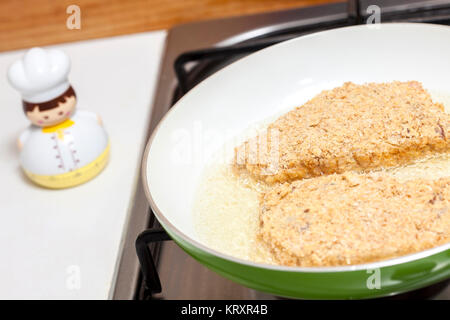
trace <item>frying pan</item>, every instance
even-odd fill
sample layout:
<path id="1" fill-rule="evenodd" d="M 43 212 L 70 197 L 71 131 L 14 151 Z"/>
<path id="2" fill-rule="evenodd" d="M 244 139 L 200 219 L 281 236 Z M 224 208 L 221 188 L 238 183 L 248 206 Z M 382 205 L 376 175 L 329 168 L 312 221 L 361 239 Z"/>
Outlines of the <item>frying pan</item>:
<path id="1" fill-rule="evenodd" d="M 231 134 L 237 136 L 252 125 L 274 116 L 284 110 L 300 105 L 324 89 L 330 89 L 347 81 L 358 83 L 417 80 L 430 90 L 450 93 L 450 27 L 436 25 L 400 23 L 390 24 L 353 26 L 316 33 L 284 42 L 257 52 L 230 65 L 203 81 L 183 97 L 165 116 L 154 131 L 147 145 L 143 161 L 143 178 L 146 195 L 157 218 L 166 231 L 180 247 L 201 263 L 220 274 L 247 287 L 285 297 L 320 299 L 370 298 L 391 295 L 427 286 L 450 278 L 450 243 L 424 251 L 392 259 L 367 264 L 332 267 L 291 267 L 262 264 L 236 258 L 214 250 L 200 240 L 194 229 L 192 207 L 195 191 L 206 164 L 206 159 L 224 145 Z M 228 132 L 222 136 L 218 135 L 214 145 L 201 149 L 202 157 L 195 157 L 198 152 L 193 141 L 199 127 L 205 132 Z M 188 137 L 182 145 L 192 149 L 190 160 L 177 161 L 173 151 L 180 145 L 179 134 Z"/>

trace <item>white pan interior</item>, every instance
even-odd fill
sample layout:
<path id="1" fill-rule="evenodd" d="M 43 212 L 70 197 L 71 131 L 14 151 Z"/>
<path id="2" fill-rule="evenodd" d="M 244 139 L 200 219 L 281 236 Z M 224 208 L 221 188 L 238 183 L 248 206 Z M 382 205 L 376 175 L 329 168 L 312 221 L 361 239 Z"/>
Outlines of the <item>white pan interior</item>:
<path id="1" fill-rule="evenodd" d="M 428 89 L 450 93 L 450 27 L 421 24 L 384 24 L 376 27 L 358 26 L 332 30 L 298 38 L 260 51 L 229 66 L 205 80 L 186 95 L 170 110 L 153 134 L 147 149 L 148 155 L 144 164 L 144 178 L 148 194 L 159 219 L 174 226 L 188 237 L 198 241 L 194 229 L 191 210 L 196 188 L 207 159 L 233 136 L 238 136 L 250 126 L 292 107 L 299 105 L 324 89 L 329 89 L 348 81 L 355 83 L 418 80 Z"/>

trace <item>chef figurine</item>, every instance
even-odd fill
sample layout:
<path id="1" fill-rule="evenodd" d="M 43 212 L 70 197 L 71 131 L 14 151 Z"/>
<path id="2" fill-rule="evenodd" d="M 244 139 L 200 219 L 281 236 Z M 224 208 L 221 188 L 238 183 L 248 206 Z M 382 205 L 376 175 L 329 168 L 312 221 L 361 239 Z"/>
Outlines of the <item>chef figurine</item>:
<path id="1" fill-rule="evenodd" d="M 74 90 L 68 81 L 68 75 L 70 68 L 70 59 L 64 52 L 54 49 L 33 48 L 26 52 L 23 58 L 12 64 L 8 72 L 8 77 L 11 85 L 21 93 L 24 113 L 32 123 L 20 136 L 18 142 L 20 150 L 20 162 L 24 172 L 35 184 L 54 189 L 72 187 L 88 181 L 100 173 L 107 163 L 109 151 L 109 142 L 107 134 L 102 125 L 99 117 L 93 113 L 76 109 L 77 98 Z"/>

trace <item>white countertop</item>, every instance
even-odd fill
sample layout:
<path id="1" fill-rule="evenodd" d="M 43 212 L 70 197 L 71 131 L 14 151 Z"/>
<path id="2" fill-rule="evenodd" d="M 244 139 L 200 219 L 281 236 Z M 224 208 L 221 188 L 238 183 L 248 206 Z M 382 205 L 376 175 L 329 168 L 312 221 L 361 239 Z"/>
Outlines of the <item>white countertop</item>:
<path id="1" fill-rule="evenodd" d="M 106 169 L 95 179 L 85 184 L 71 189 L 59 190 L 46 190 L 29 183 L 20 171 L 16 141 L 20 132 L 29 124 L 23 113 L 19 94 L 7 83 L 6 74 L 8 66 L 22 55 L 24 51 L 0 53 L 0 200 L 0 299 L 105 299 L 109 297 L 123 234 L 140 162 L 141 151 L 145 143 L 144 136 L 150 113 L 166 32 L 161 31 L 67 44 L 57 46 L 68 53 L 72 61 L 72 68 L 69 79 L 77 94 L 78 107 L 98 113 L 102 118 L 111 142 L 111 159 Z"/>

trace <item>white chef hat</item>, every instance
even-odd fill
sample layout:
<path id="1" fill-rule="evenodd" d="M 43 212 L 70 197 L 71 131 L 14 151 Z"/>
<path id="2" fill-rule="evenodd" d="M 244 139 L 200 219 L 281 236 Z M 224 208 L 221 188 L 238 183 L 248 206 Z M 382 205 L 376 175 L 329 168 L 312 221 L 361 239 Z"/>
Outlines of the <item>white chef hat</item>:
<path id="1" fill-rule="evenodd" d="M 15 61 L 10 67 L 8 71 L 8 78 L 12 86 L 20 92 L 24 101 L 35 103 L 40 103 L 49 101 L 63 94 L 68 89 L 70 85 L 67 78 L 70 70 L 70 59 L 63 51 L 55 49 L 32 48 L 26 52 L 22 59 Z"/>

